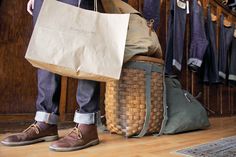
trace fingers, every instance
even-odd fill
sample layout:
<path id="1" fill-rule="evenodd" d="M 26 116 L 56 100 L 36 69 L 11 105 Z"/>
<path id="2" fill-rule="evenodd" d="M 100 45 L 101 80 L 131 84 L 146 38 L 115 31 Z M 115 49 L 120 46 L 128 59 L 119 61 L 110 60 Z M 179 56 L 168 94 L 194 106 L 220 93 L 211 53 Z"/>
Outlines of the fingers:
<path id="1" fill-rule="evenodd" d="M 33 11 L 32 4 L 32 0 L 29 0 L 27 4 L 27 10 L 30 15 L 33 15 L 32 9 Z"/>
<path id="2" fill-rule="evenodd" d="M 32 11 L 34 8 L 34 4 L 35 0 L 31 0 L 32 2 Z"/>

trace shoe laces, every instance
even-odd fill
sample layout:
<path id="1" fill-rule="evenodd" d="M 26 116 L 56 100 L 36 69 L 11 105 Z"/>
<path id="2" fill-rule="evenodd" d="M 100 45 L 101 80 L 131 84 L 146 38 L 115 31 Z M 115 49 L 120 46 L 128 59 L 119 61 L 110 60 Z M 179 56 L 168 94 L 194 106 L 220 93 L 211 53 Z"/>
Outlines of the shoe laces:
<path id="1" fill-rule="evenodd" d="M 71 130 L 72 131 L 67 134 L 68 135 L 69 135 L 73 133 L 75 133 L 77 138 L 80 139 L 82 139 L 82 134 L 80 128 L 79 130 L 79 125 L 77 125 Z"/>
<path id="2" fill-rule="evenodd" d="M 24 132 L 26 132 L 32 129 L 37 133 L 35 134 L 39 134 L 39 130 L 40 130 L 38 125 L 35 123 L 31 125 L 29 127 L 23 131 Z"/>

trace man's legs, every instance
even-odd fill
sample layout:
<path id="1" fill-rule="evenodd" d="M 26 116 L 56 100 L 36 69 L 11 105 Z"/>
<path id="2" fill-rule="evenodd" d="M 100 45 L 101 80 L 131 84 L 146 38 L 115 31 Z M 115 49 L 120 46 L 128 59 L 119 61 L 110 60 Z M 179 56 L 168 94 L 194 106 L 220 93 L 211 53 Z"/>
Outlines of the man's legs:
<path id="1" fill-rule="evenodd" d="M 45 141 L 50 141 L 54 140 L 58 138 L 57 128 L 57 124 L 59 112 L 60 88 L 61 77 L 59 76 L 44 70 L 38 70 L 38 95 L 36 105 L 37 110 L 35 118 L 36 122 L 20 134 L 9 136 L 1 142 L 6 145 L 20 145 L 31 144 L 36 142 Z M 61 151 L 67 151 L 81 149 L 93 145 L 98 144 L 99 142 L 97 133 L 96 120 L 99 115 L 98 113 L 99 107 L 99 98 L 100 94 L 99 83 L 94 81 L 80 80 L 79 83 L 77 97 L 77 101 L 80 106 L 80 110 L 75 112 L 74 122 L 78 124 L 76 126 L 72 132 L 57 142 L 51 145 L 50 148 L 54 150 Z M 43 1 L 41 0 L 35 0 L 34 19 L 34 23 L 35 23 Z M 81 7 L 88 9 L 93 9 L 93 0 L 87 0 L 81 2 Z M 78 4 L 78 0 L 59 0 L 69 4 L 76 5 Z"/>
<path id="2" fill-rule="evenodd" d="M 80 109 L 80 110 L 75 112 L 74 121 L 75 123 L 90 124 L 95 124 L 96 116 L 99 110 L 99 103 L 100 91 L 100 87 L 99 83 L 95 81 L 83 80 L 79 80 L 78 83 L 77 95 L 76 97 L 78 105 L 79 103 Z"/>
<path id="3" fill-rule="evenodd" d="M 71 132 L 66 135 L 66 136 L 55 142 L 51 144 L 50 149 L 57 151 L 69 151 L 82 149 L 91 146 L 98 144 L 99 142 L 96 124 L 98 117 L 100 117 L 99 110 L 100 87 L 99 82 L 86 80 L 79 80 L 78 83 L 77 95 L 76 97 L 78 105 L 79 103 L 80 108 L 79 110 L 75 112 L 74 121 L 76 125 Z M 93 10 L 94 7 L 93 0 L 82 0 L 80 4 L 80 7 L 86 9 Z"/>
<path id="4" fill-rule="evenodd" d="M 42 122 L 49 124 L 51 124 L 56 125 L 58 121 L 59 111 L 60 92 L 61 90 L 61 76 L 60 76 L 44 70 L 38 69 L 37 75 L 38 77 L 38 94 L 36 102 L 36 106 L 37 112 L 36 111 L 35 121 Z"/>
<path id="5" fill-rule="evenodd" d="M 98 144 L 99 142 L 96 124 L 97 120 L 100 116 L 99 111 L 99 102 L 100 92 L 99 83 L 94 81 L 83 80 L 79 80 L 77 95 L 77 101 L 80 107 L 80 110 L 75 112 L 74 121 L 76 125 L 73 130 L 64 137 L 57 141 L 51 144 L 50 149 L 57 151 L 70 151 L 82 149 L 91 146 Z"/>

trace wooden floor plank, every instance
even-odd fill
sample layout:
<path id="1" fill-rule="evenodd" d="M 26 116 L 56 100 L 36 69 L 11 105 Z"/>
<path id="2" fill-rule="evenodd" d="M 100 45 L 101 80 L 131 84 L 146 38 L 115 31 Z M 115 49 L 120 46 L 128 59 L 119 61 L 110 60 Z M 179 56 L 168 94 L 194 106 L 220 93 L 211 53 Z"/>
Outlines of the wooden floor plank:
<path id="1" fill-rule="evenodd" d="M 106 133 L 100 133 L 99 135 L 101 142 L 99 145 L 82 150 L 78 151 L 63 153 L 53 152 L 48 149 L 50 142 L 39 143 L 28 146 L 14 147 L 8 147 L 0 145 L 0 157 L 50 157 L 54 156 L 61 157 L 96 157 L 100 156 L 105 157 L 178 157 L 179 155 L 172 153 L 179 149 L 180 149 L 200 144 L 208 142 L 222 138 L 236 135 L 236 117 L 232 117 L 230 118 L 213 118 L 210 120 L 212 125 L 209 129 L 202 131 L 198 131 L 186 133 L 175 135 L 166 135 L 158 137 L 149 136 L 137 139 L 133 138 L 128 139 L 117 135 Z M 61 136 L 65 135 L 68 130 L 60 130 L 59 134 Z M 1 134 L 0 139 L 8 135 L 9 134 Z"/>

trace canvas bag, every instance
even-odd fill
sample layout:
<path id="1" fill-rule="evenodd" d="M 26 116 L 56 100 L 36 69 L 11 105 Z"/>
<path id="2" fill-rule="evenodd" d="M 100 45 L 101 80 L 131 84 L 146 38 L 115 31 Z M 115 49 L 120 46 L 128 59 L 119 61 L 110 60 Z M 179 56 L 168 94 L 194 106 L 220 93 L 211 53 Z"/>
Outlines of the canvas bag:
<path id="1" fill-rule="evenodd" d="M 168 117 L 167 123 L 164 129 L 164 134 L 174 134 L 183 132 L 196 130 L 200 129 L 204 129 L 210 126 L 206 110 L 205 109 L 199 101 L 195 98 L 187 91 L 182 89 L 182 87 L 179 81 L 175 78 L 171 76 L 169 76 L 165 78 L 166 88 L 166 97 L 168 109 L 167 115 Z"/>
<path id="2" fill-rule="evenodd" d="M 105 12 L 110 13 L 122 14 L 126 13 L 130 13 L 129 27 L 126 42 L 125 53 L 124 62 L 126 62 L 135 55 L 139 54 L 144 55 L 150 56 L 154 56 L 158 58 L 162 58 L 162 51 L 160 43 L 157 35 L 153 28 L 152 23 L 148 23 L 142 16 L 140 12 L 139 12 L 129 5 L 124 2 L 120 0 L 101 0 Z"/>
<path id="3" fill-rule="evenodd" d="M 129 14 L 104 14 L 79 8 L 54 0 L 44 0 L 44 2 L 33 32 L 25 57 L 32 65 L 38 68 L 45 69 L 51 72 L 66 76 L 83 79 L 102 81 L 106 81 L 112 79 L 119 79 L 123 62 L 124 52 L 129 18 Z"/>

